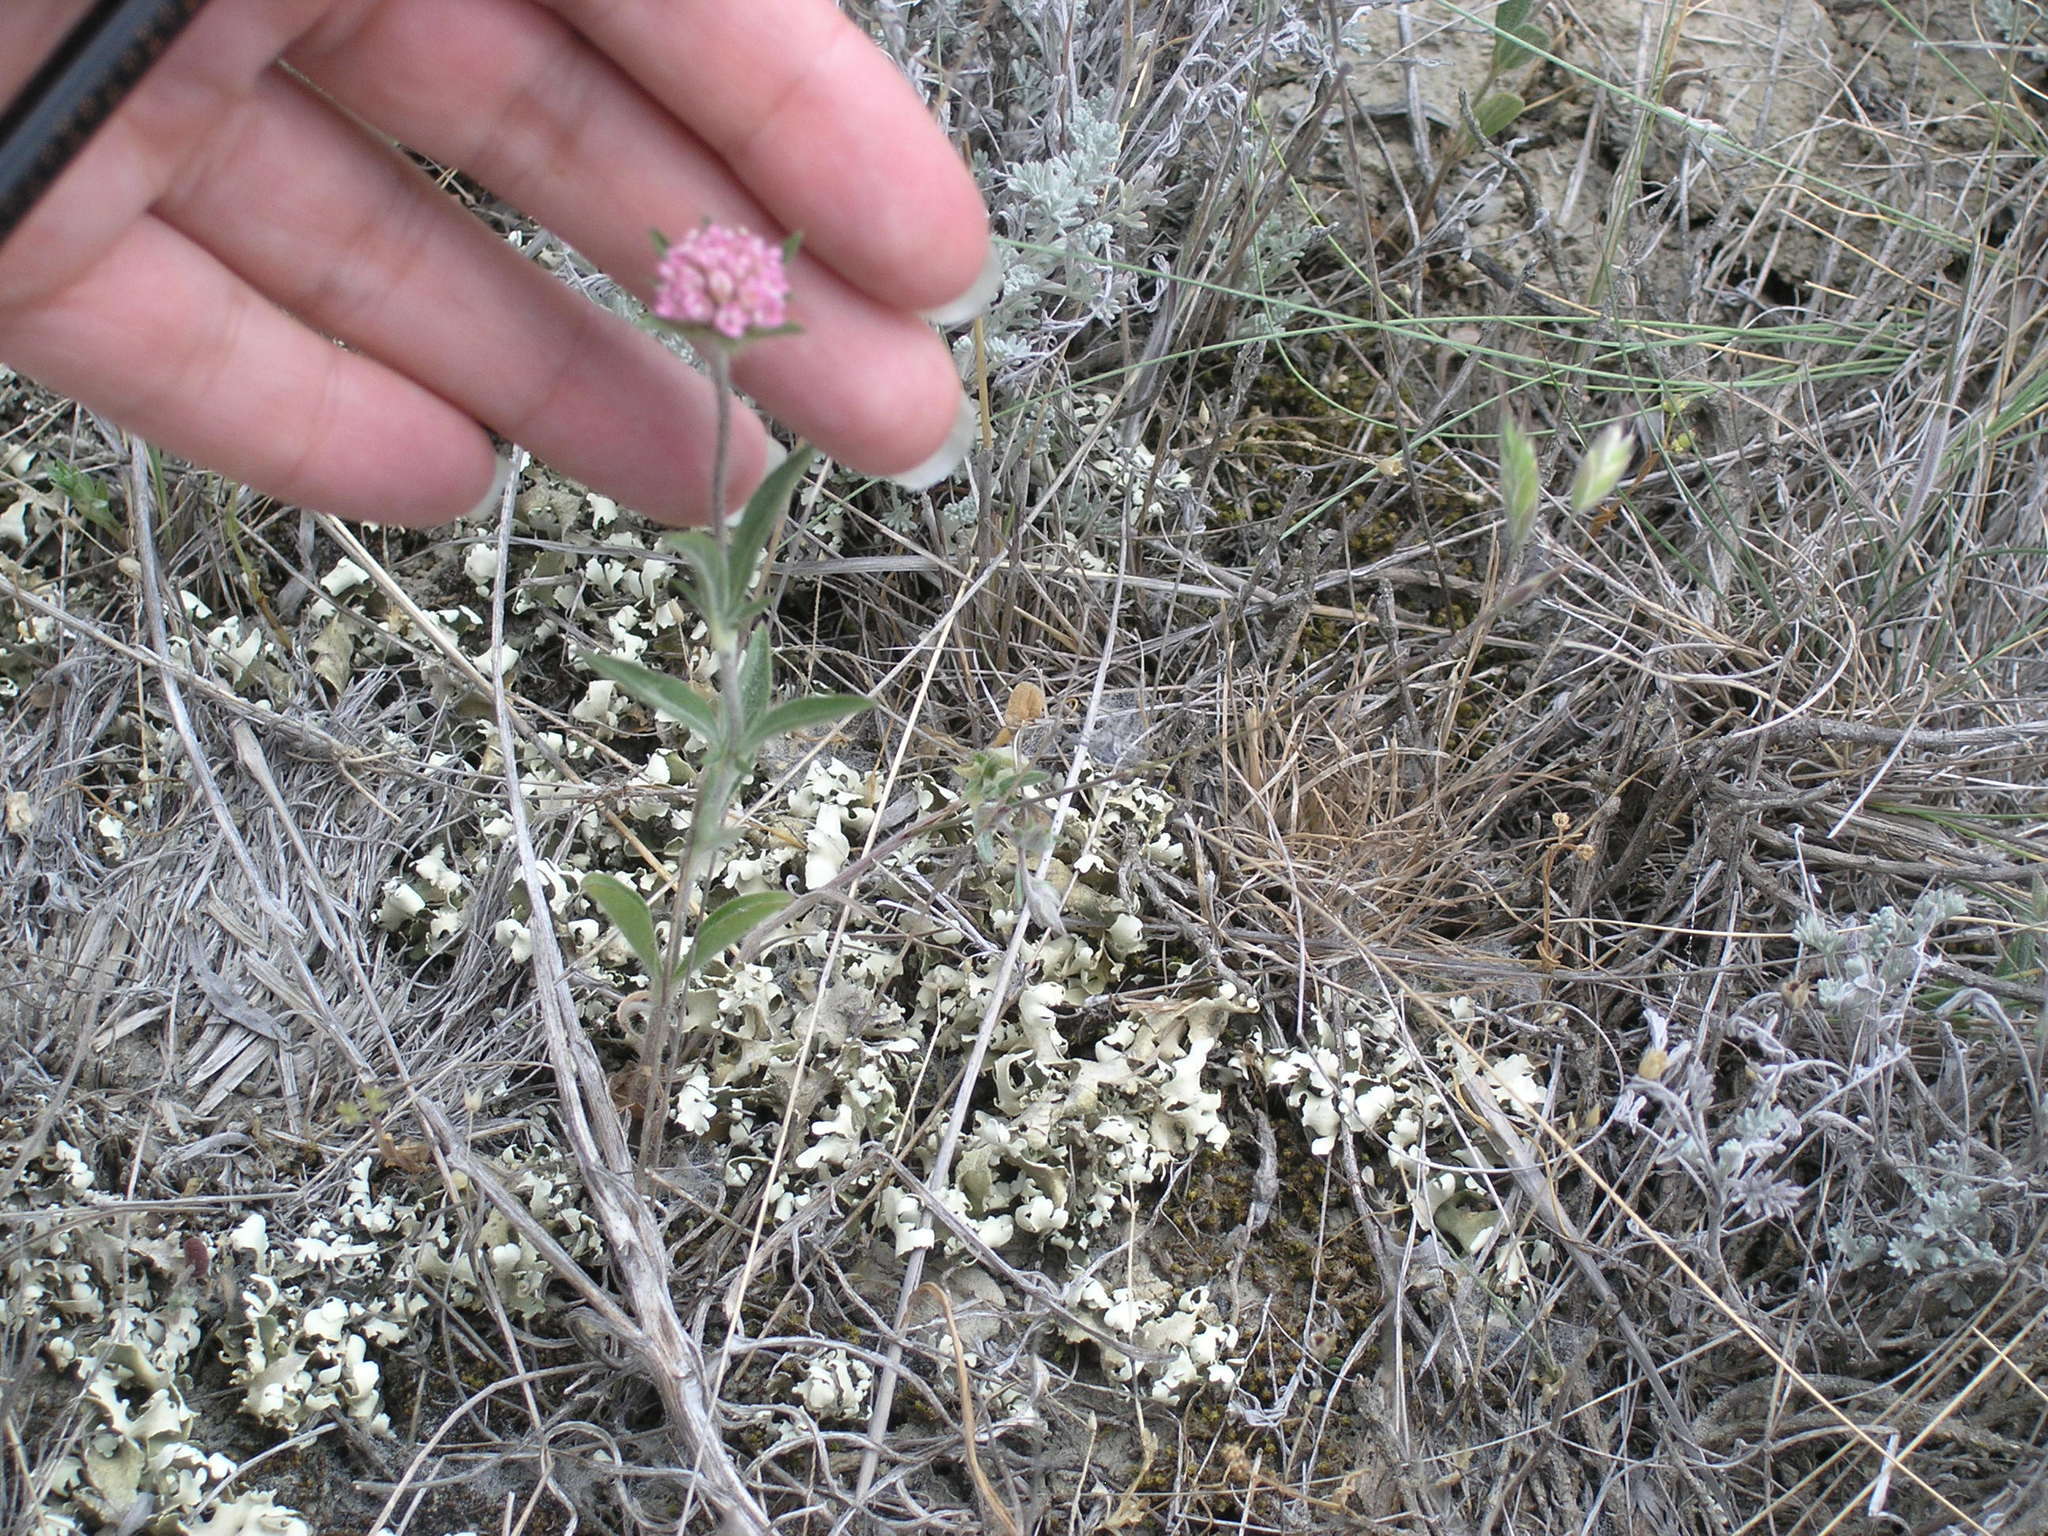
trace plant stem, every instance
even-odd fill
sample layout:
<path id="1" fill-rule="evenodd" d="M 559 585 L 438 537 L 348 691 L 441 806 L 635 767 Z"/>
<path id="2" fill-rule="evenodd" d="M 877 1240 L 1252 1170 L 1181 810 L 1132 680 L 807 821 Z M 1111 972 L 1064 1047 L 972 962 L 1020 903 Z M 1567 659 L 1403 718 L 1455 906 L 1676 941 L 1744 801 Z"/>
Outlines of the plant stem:
<path id="1" fill-rule="evenodd" d="M 692 911 L 727 815 L 750 764 L 739 759 L 733 745 L 745 739 L 746 722 L 740 688 L 740 672 L 745 640 L 728 614 L 704 613 L 716 649 L 715 666 L 719 679 L 720 739 L 708 742 L 700 767 L 683 854 L 676 876 L 669 929 L 659 974 L 652 979 L 652 1002 L 642 1048 L 642 1122 L 637 1166 L 643 1175 L 656 1164 L 665 1134 L 669 1081 L 669 1045 L 678 1036 L 689 989 L 683 965 L 689 953 Z M 726 544 L 725 494 L 732 418 L 729 354 L 713 343 L 700 348 L 716 395 L 716 421 L 711 486 L 713 532 L 722 550 Z"/>
<path id="2" fill-rule="evenodd" d="M 668 1046 L 679 1033 L 689 982 L 682 965 L 687 957 L 692 908 L 743 772 L 723 743 L 712 743 L 700 768 L 688 834 L 676 876 L 669 928 L 659 976 L 654 979 L 652 1004 L 642 1050 L 642 1124 L 638 1163 L 643 1174 L 655 1164 L 665 1131 L 669 1073 Z M 717 664 L 721 673 L 737 672 L 737 656 L 721 652 Z"/>
<path id="3" fill-rule="evenodd" d="M 715 438 L 711 485 L 711 522 L 714 536 L 722 550 L 727 540 L 726 502 L 725 498 L 732 411 L 731 361 L 729 353 L 714 343 L 703 343 L 699 348 L 715 391 Z"/>

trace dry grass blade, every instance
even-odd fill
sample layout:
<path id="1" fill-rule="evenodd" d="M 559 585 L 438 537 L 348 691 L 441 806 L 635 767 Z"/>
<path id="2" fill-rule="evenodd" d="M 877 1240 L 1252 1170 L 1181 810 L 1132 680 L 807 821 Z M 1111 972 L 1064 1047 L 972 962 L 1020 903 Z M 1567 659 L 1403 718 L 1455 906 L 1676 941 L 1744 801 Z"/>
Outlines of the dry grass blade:
<path id="1" fill-rule="evenodd" d="M 543 924 L 535 931 L 534 958 L 536 989 L 570 1147 L 607 1240 L 608 1251 L 623 1297 L 610 1314 L 615 1329 L 655 1383 L 669 1418 L 704 1484 L 704 1498 L 723 1530 L 763 1536 L 772 1528 L 767 1514 L 728 1456 L 710 1393 L 712 1373 L 699 1344 L 682 1323 L 671 1287 L 672 1268 L 660 1227 L 637 1181 L 628 1135 L 595 1052 L 580 1028 L 552 930 Z M 500 673 L 490 685 L 506 767 L 507 802 L 522 875 L 535 911 L 548 911 L 549 893 L 536 868 L 537 857 L 528 831 L 511 705 Z M 492 654 L 502 654 L 506 594 L 501 574 L 507 567 L 518 475 L 516 466 L 505 493 L 498 526 L 499 579 L 492 597 Z"/>
<path id="2" fill-rule="evenodd" d="M 1003 1536 L 1021 1536 L 1021 1527 L 1006 1501 L 994 1487 L 982 1465 L 976 1439 L 974 1393 L 966 1362 L 966 1351 L 961 1339 L 950 1296 L 938 1285 L 927 1282 L 920 1286 L 919 1294 L 929 1293 L 943 1312 L 952 1348 L 956 1387 L 960 1405 L 962 1446 L 982 1507 L 993 1529 Z"/>

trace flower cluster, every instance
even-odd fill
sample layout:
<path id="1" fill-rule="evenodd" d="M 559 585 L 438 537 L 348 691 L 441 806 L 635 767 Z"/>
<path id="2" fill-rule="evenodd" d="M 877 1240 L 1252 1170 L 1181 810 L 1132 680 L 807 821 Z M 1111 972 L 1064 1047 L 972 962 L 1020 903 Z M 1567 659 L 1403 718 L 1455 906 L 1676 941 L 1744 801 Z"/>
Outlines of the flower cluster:
<path id="1" fill-rule="evenodd" d="M 710 330 L 736 342 L 752 330 L 776 330 L 786 324 L 789 285 L 781 248 L 750 232 L 719 225 L 706 225 L 669 245 L 658 267 L 654 314 L 671 323 Z"/>

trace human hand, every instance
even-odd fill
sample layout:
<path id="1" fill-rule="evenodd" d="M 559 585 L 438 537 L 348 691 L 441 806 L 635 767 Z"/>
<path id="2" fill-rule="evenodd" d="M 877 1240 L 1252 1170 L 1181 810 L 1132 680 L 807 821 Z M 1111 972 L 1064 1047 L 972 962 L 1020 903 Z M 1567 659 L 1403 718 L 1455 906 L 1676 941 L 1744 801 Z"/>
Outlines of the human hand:
<path id="1" fill-rule="evenodd" d="M 967 170 L 892 64 L 825 0 L 212 0 L 0 251 L 0 359 L 173 451 L 284 500 L 379 523 L 430 524 L 472 511 L 489 493 L 498 467 L 485 426 L 526 446 L 566 474 L 662 521 L 701 520 L 707 511 L 714 404 L 708 383 L 653 339 L 571 292 L 460 210 L 378 133 L 474 175 L 647 298 L 656 262 L 649 229 L 680 235 L 706 219 L 804 240 L 792 269 L 791 314 L 803 333 L 746 349 L 735 380 L 789 428 L 857 471 L 931 480 L 964 452 L 972 425 L 947 348 L 917 312 L 966 307 L 990 282 L 987 216 Z M 0 18 L 0 102 L 8 99 L 84 8 L 80 0 L 7 0 Z M 736 504 L 760 477 L 770 440 L 756 419 L 738 414 L 728 477 Z"/>

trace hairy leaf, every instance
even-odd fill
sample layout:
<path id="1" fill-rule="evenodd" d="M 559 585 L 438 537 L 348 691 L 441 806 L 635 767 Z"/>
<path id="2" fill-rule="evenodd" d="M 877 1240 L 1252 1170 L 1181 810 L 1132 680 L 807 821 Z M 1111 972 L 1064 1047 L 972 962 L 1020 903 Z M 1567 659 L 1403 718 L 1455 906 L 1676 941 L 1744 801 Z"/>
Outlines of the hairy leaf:
<path id="1" fill-rule="evenodd" d="M 777 736 L 838 722 L 873 707 L 870 700 L 855 695 L 833 694 L 794 698 L 772 707 L 753 722 L 751 734 L 755 745 Z"/>
<path id="2" fill-rule="evenodd" d="M 798 445 L 765 476 L 749 499 L 737 523 L 729 530 L 727 548 L 730 589 L 736 597 L 745 593 L 752 580 L 756 564 L 772 532 L 777 517 L 815 455 L 809 445 Z"/>
<path id="3" fill-rule="evenodd" d="M 685 681 L 621 658 L 588 653 L 583 658 L 584 665 L 601 677 L 616 682 L 642 704 L 682 721 L 708 740 L 715 741 L 719 735 L 719 720 L 714 706 L 701 692 Z"/>
<path id="4" fill-rule="evenodd" d="M 767 714 L 772 700 L 773 678 L 773 658 L 767 625 L 757 625 L 752 630 L 740 663 L 740 694 L 743 719 L 750 729 Z"/>
<path id="5" fill-rule="evenodd" d="M 626 941 L 650 978 L 659 975 L 662 957 L 651 911 L 639 893 L 618 877 L 602 872 L 585 875 L 581 889 L 596 902 Z"/>
<path id="6" fill-rule="evenodd" d="M 1526 106 L 1522 97 L 1512 91 L 1496 91 L 1483 98 L 1474 109 L 1474 118 L 1482 136 L 1490 139 L 1510 126 L 1520 117 Z"/>
<path id="7" fill-rule="evenodd" d="M 696 574 L 698 586 L 697 611 L 714 626 L 730 623 L 729 612 L 744 596 L 744 584 L 736 586 L 730 581 L 725 556 L 712 536 L 700 530 L 691 529 L 669 535 L 662 540 L 663 550 L 682 558 Z"/>
<path id="8" fill-rule="evenodd" d="M 1497 75 L 1537 61 L 1547 54 L 1551 40 L 1548 31 L 1534 23 L 1520 22 L 1513 25 L 1502 25 L 1495 38 L 1493 50 L 1493 69 Z"/>
<path id="9" fill-rule="evenodd" d="M 693 973 L 764 924 L 776 918 L 790 905 L 793 898 L 785 892 L 766 891 L 733 898 L 707 914 L 699 926 L 692 948 L 686 973 Z"/>

